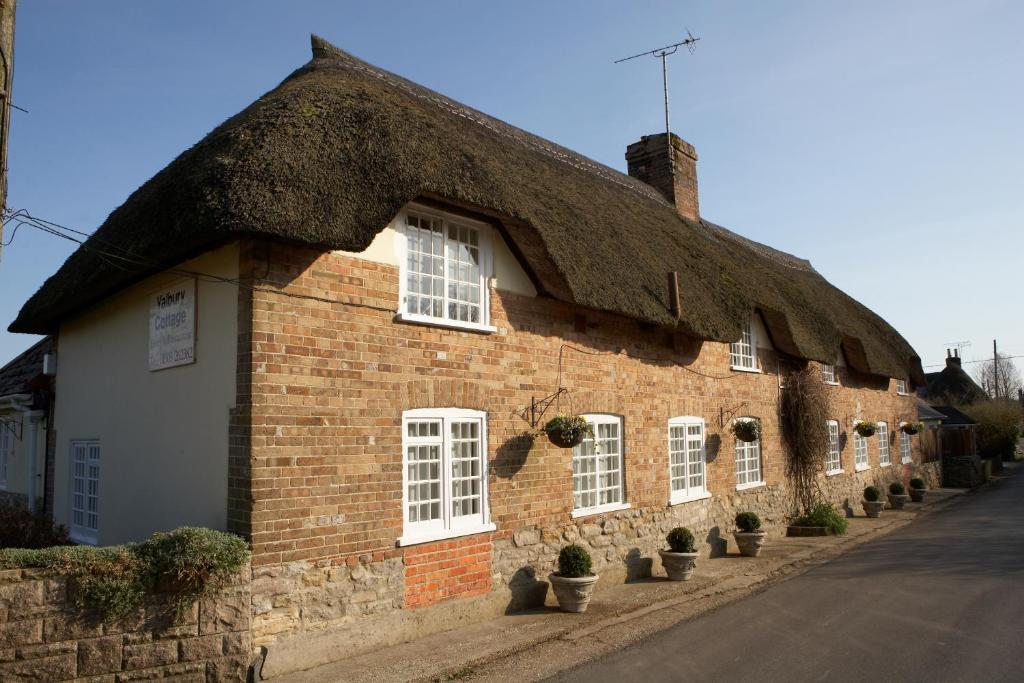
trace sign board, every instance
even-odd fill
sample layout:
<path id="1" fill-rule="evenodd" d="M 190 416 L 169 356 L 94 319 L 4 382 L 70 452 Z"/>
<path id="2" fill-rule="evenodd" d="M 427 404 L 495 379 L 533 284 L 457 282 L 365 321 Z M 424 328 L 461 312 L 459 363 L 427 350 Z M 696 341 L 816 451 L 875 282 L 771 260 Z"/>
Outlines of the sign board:
<path id="1" fill-rule="evenodd" d="M 189 279 L 176 282 L 151 294 L 149 332 L 149 370 L 154 371 L 195 362 L 195 331 L 196 285 L 195 280 Z"/>

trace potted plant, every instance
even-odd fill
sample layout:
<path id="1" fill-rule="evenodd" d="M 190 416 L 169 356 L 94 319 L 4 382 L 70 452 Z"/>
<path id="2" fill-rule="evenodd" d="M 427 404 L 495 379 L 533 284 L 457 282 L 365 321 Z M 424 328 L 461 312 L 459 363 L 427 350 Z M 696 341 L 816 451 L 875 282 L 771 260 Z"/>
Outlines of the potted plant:
<path id="1" fill-rule="evenodd" d="M 912 499 L 906 493 L 904 485 L 899 482 L 894 482 L 890 484 L 888 498 L 891 507 L 895 509 L 903 509 L 905 503 Z"/>
<path id="2" fill-rule="evenodd" d="M 858 435 L 864 438 L 867 438 L 873 436 L 877 430 L 877 423 L 873 421 L 859 421 L 854 428 Z"/>
<path id="3" fill-rule="evenodd" d="M 689 529 L 682 527 L 675 527 L 667 534 L 666 539 L 670 550 L 659 550 L 663 566 L 669 579 L 673 581 L 686 581 L 691 578 L 698 555 L 696 551 L 694 537 Z"/>
<path id="4" fill-rule="evenodd" d="M 578 445 L 589 435 L 593 434 L 592 427 L 582 416 L 558 415 L 547 422 L 543 428 L 551 443 L 561 448 L 572 448 Z"/>
<path id="5" fill-rule="evenodd" d="M 885 503 L 881 499 L 881 490 L 874 486 L 867 486 L 864 491 L 862 506 L 867 517 L 872 518 L 879 518 L 881 512 L 884 508 Z"/>
<path id="6" fill-rule="evenodd" d="M 760 437 L 761 433 L 761 426 L 759 420 L 749 419 L 742 419 L 734 421 L 731 427 L 732 433 L 737 440 L 749 443 L 757 441 Z"/>
<path id="7" fill-rule="evenodd" d="M 912 501 L 916 503 L 920 503 L 924 501 L 925 495 L 927 491 L 927 487 L 923 479 L 914 477 L 909 481 L 909 494 Z"/>
<path id="8" fill-rule="evenodd" d="M 742 512 L 736 515 L 735 522 L 737 529 L 734 533 L 735 540 L 742 556 L 753 557 L 758 557 L 767 534 L 761 528 L 761 522 L 758 516 L 752 512 Z"/>
<path id="9" fill-rule="evenodd" d="M 565 612 L 581 613 L 587 610 L 598 575 L 591 573 L 592 560 L 586 549 L 576 544 L 572 544 L 562 548 L 558 557 L 558 572 L 552 573 L 549 577 L 560 608 Z"/>
<path id="10" fill-rule="evenodd" d="M 924 424 L 921 422 L 906 422 L 900 425 L 901 431 L 909 435 L 916 435 L 924 429 Z"/>

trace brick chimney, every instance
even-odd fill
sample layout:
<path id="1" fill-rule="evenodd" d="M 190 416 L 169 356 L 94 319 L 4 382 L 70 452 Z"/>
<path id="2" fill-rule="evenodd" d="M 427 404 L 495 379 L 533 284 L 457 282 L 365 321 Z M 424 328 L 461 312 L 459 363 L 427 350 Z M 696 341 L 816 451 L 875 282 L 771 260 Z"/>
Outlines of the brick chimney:
<path id="1" fill-rule="evenodd" d="M 959 368 L 962 367 L 961 362 L 961 358 L 959 355 L 959 350 L 957 349 L 951 350 L 947 348 L 947 356 L 946 363 L 947 367 L 955 367 Z"/>
<path id="2" fill-rule="evenodd" d="M 644 182 L 658 190 L 671 202 L 675 205 L 677 211 L 682 217 L 693 220 L 699 220 L 699 209 L 696 164 L 698 157 L 693 146 L 676 135 L 671 133 L 673 163 L 670 163 L 669 151 L 665 132 L 655 135 L 643 136 L 639 141 L 629 145 L 625 155 L 629 175 Z"/>

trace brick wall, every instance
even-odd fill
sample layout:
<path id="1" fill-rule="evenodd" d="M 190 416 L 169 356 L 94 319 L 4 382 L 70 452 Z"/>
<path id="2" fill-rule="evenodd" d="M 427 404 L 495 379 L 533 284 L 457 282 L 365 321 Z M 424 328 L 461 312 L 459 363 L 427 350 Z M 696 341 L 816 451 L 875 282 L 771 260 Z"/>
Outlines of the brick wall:
<path id="1" fill-rule="evenodd" d="M 492 545 L 489 533 L 467 537 L 412 546 L 404 552 L 404 607 L 409 608 L 422 607 L 453 598 L 466 598 L 487 593 L 492 590 L 492 575 L 491 571 Z"/>
<path id="2" fill-rule="evenodd" d="M 42 570 L 13 569 L 0 571 L 0 681 L 30 680 L 49 681 L 89 680 L 131 680 L 179 676 L 179 680 L 246 681 L 251 654 L 251 620 L 249 572 L 241 572 L 234 584 L 199 602 L 179 620 L 169 616 L 164 605 L 157 602 L 118 622 L 106 623 L 75 608 L 67 599 L 67 579 Z"/>
<path id="3" fill-rule="evenodd" d="M 280 574 L 254 590 L 270 617 L 256 624 L 256 642 L 270 642 L 281 634 L 310 631 L 367 616 L 367 610 L 336 610 L 320 621 L 307 608 L 275 606 L 301 583 L 308 605 L 338 600 L 332 581 L 314 578 L 357 557 L 361 567 L 386 578 L 374 588 L 372 615 L 458 597 L 482 596 L 484 561 L 456 573 L 441 560 L 425 580 L 418 569 L 433 552 L 425 547 L 395 548 L 402 531 L 401 411 L 423 407 L 461 407 L 487 411 L 490 513 L 498 531 L 467 540 L 466 555 L 490 544 L 491 595 L 511 604 L 537 599 L 536 577 L 550 570 L 559 545 L 581 538 L 595 550 L 595 568 L 612 581 L 650 573 L 667 529 L 681 522 L 693 528 L 708 554 L 727 537 L 735 511 L 752 508 L 777 528 L 792 509 L 777 418 L 780 358 L 763 353 L 764 374 L 728 372 L 728 344 L 696 341 L 623 318 L 580 309 L 550 300 L 492 291 L 491 321 L 499 330 L 490 335 L 395 323 L 399 272 L 393 267 L 338 254 L 322 254 L 290 246 L 248 246 L 249 271 L 261 276 L 251 296 L 252 332 L 240 340 L 251 366 L 251 412 L 238 426 L 248 440 L 238 455 L 252 471 L 251 504 L 242 514 L 248 517 L 256 570 Z M 563 411 L 616 413 L 624 418 L 626 499 L 631 510 L 572 520 L 571 454 L 530 436 L 531 426 L 519 415 L 533 400 L 553 393 L 560 378 L 571 394 L 561 402 Z M 706 421 L 710 499 L 668 507 L 667 420 L 678 415 L 701 415 Z M 898 421 L 916 416 L 915 397 L 896 395 L 894 383 L 840 370 L 841 387 L 833 389 L 835 418 L 848 433 L 855 418 L 887 421 L 893 434 Z M 919 474 L 934 477 L 933 466 L 922 468 L 915 438 L 913 465 L 902 465 L 894 442 L 891 467 L 879 468 L 877 439 L 870 440 L 870 471 L 854 474 L 852 439 L 843 439 L 842 462 L 846 472 L 823 483 L 834 502 L 856 505 L 865 482 L 885 483 Z M 757 416 L 763 423 L 764 488 L 736 491 L 729 420 L 739 416 Z M 404 569 L 399 573 L 387 564 L 398 560 Z"/>

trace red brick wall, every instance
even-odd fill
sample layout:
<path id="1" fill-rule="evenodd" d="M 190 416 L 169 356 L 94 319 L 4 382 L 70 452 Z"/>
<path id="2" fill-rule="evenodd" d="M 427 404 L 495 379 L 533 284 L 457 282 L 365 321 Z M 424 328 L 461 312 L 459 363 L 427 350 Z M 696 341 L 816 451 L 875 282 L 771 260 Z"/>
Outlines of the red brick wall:
<path id="1" fill-rule="evenodd" d="M 408 547 L 404 552 L 405 572 L 404 605 L 408 608 L 424 607 L 451 598 L 464 598 L 491 592 L 493 583 L 491 573 L 492 544 L 489 533 Z"/>

